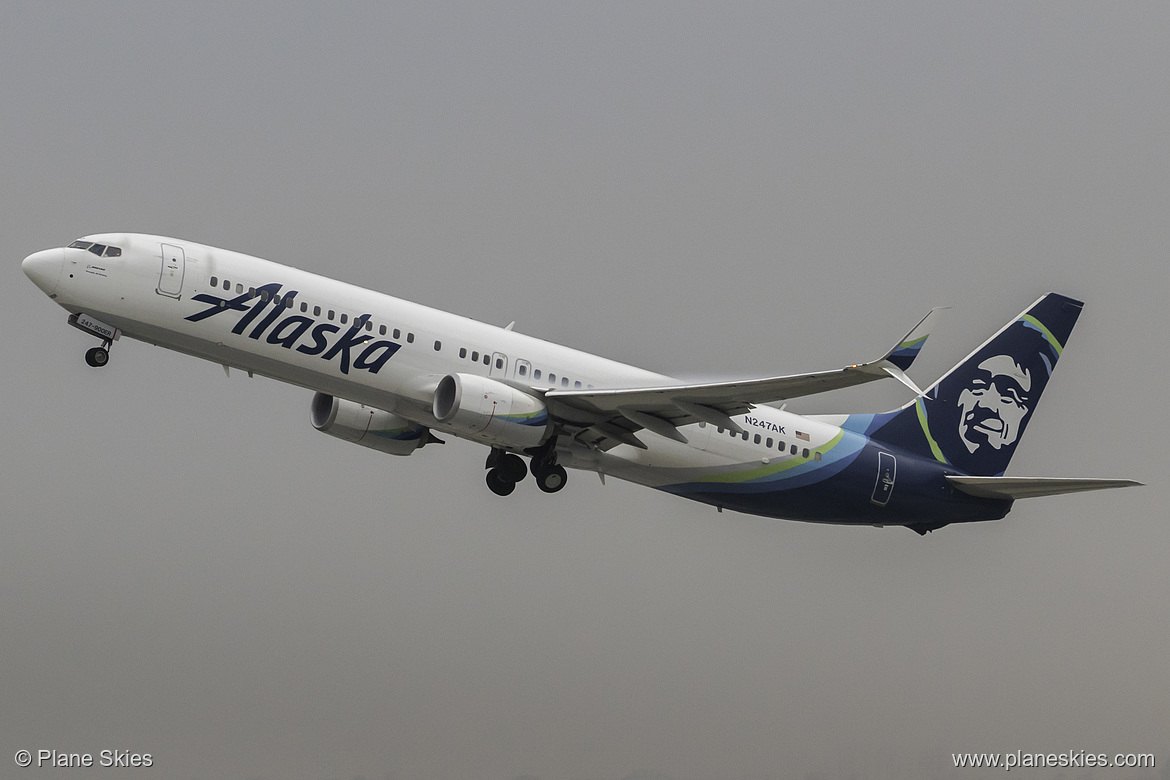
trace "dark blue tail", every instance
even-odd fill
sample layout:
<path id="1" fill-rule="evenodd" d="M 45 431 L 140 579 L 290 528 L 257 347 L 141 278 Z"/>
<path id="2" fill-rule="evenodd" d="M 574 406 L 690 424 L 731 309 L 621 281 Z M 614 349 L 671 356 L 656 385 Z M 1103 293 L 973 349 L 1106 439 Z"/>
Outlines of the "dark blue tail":
<path id="1" fill-rule="evenodd" d="M 1055 293 L 1047 293 L 926 390 L 924 395 L 900 409 L 880 415 L 851 415 L 848 427 L 863 430 L 875 440 L 946 463 L 969 475 L 988 476 L 1003 475 L 1080 313 L 1084 303 Z"/>

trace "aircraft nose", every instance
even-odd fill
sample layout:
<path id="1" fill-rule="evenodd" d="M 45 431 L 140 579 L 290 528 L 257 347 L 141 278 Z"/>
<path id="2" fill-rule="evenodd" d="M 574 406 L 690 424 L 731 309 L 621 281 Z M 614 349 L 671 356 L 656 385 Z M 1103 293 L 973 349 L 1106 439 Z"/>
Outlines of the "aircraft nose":
<path id="1" fill-rule="evenodd" d="M 22 263 L 22 269 L 34 284 L 51 297 L 55 293 L 64 265 L 64 249 L 59 248 L 38 251 L 25 258 Z"/>

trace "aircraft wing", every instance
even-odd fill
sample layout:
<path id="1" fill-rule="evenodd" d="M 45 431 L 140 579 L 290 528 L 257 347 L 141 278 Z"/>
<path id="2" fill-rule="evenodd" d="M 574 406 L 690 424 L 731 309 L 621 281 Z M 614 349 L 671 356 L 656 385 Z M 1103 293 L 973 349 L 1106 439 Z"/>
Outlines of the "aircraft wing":
<path id="1" fill-rule="evenodd" d="M 928 336 L 940 309 L 932 309 L 902 340 L 877 360 L 828 371 L 756 379 L 633 388 L 570 390 L 549 389 L 543 395 L 554 416 L 587 428 L 578 436 L 605 449 L 620 443 L 646 447 L 633 433 L 643 428 L 675 440 L 686 441 L 677 427 L 701 421 L 738 431 L 743 430 L 729 418 L 733 415 L 745 413 L 757 405 L 849 387 L 893 376 L 918 393 L 922 392 L 904 373 L 914 360 Z"/>
<path id="2" fill-rule="evenodd" d="M 947 480 L 962 492 L 982 498 L 1013 499 L 1047 496 L 1086 491 L 1142 485 L 1143 483 L 1126 479 L 1065 478 L 1041 477 L 968 476 L 947 475 Z"/>

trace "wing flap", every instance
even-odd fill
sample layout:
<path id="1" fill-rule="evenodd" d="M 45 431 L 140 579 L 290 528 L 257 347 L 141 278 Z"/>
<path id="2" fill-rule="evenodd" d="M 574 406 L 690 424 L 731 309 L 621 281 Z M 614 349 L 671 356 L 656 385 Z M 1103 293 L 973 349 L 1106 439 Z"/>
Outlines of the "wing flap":
<path id="1" fill-rule="evenodd" d="M 1126 479 L 985 476 L 967 476 L 947 475 L 947 480 L 959 490 L 970 495 L 983 498 L 1002 499 L 1013 499 L 1049 496 L 1087 491 L 1135 486 L 1140 486 L 1144 483 Z"/>

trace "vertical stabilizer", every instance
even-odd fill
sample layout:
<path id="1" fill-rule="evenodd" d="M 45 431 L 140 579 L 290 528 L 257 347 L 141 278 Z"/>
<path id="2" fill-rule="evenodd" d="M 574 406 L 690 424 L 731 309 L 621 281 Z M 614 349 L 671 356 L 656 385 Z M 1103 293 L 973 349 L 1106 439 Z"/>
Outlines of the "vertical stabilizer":
<path id="1" fill-rule="evenodd" d="M 898 410 L 873 416 L 853 415 L 849 427 L 862 427 L 872 438 L 946 463 L 967 474 L 987 476 L 1003 474 L 1043 392 L 1084 304 L 1055 292 L 1043 296 L 930 387 L 919 398 Z"/>

